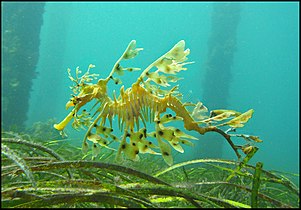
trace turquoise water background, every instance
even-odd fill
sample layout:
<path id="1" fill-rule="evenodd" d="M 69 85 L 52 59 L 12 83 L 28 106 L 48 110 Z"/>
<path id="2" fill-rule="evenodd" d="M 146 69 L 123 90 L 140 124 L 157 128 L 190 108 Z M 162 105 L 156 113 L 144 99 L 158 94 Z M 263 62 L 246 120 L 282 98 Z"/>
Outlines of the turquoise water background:
<path id="1" fill-rule="evenodd" d="M 101 77 L 106 77 L 117 60 L 132 39 L 137 40 L 137 47 L 145 48 L 133 61 L 134 66 L 144 68 L 168 50 L 181 39 L 185 40 L 187 48 L 192 50 L 188 60 L 196 62 L 188 66 L 189 70 L 181 73 L 184 79 L 179 81 L 180 90 L 190 98 L 202 101 L 206 106 L 206 98 L 203 98 L 202 82 L 204 81 L 204 65 L 206 61 L 208 48 L 207 43 L 211 28 L 211 16 L 214 3 L 198 2 L 158 2 L 112 2 L 89 2 L 64 3 L 48 2 L 45 7 L 44 22 L 41 31 L 40 57 L 37 68 L 39 75 L 34 81 L 33 90 L 31 94 L 28 126 L 37 121 L 45 121 L 50 118 L 56 118 L 59 122 L 69 113 L 65 109 L 65 104 L 69 100 L 71 92 L 69 88 L 71 84 L 67 76 L 67 68 L 75 69 L 78 65 L 84 72 L 90 63 L 96 65 L 95 73 L 99 73 Z M 260 136 L 264 142 L 258 145 L 260 149 L 251 162 L 264 161 L 264 168 L 299 173 L 299 3 L 285 2 L 265 3 L 257 2 L 253 3 L 241 3 L 240 21 L 237 30 L 237 50 L 235 54 L 232 69 L 232 80 L 229 86 L 228 108 L 243 112 L 251 108 L 255 110 L 253 117 L 243 129 L 239 129 L 237 133 L 243 133 Z M 195 140 L 196 147 L 190 148 L 185 148 L 185 153 L 176 156 L 178 162 L 184 160 L 202 158 L 202 149 Z M 229 146 L 220 136 L 223 150 L 222 158 L 235 159 L 235 155 Z M 133 72 L 122 77 L 123 82 L 128 88 L 140 73 Z M 75 133 L 69 125 L 67 130 L 71 139 L 80 146 L 83 134 Z M 190 132 L 202 141 L 206 141 L 206 137 Z M 115 89 L 119 90 L 120 86 L 111 85 L 109 90 Z M 218 93 L 218 83 L 216 88 L 212 89 L 212 94 Z M 212 110 L 221 107 L 207 107 Z"/>

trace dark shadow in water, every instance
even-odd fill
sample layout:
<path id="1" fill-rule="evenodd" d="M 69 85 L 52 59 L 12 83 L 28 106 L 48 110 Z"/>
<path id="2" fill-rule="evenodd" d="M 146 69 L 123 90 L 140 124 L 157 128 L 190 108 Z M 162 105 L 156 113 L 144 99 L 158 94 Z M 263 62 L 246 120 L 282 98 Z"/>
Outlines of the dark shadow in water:
<path id="1" fill-rule="evenodd" d="M 228 102 L 227 100 L 229 95 L 229 85 L 231 82 L 231 69 L 233 61 L 233 57 L 236 50 L 236 32 L 238 24 L 240 20 L 240 12 L 241 8 L 239 3 L 215 3 L 213 7 L 211 33 L 208 42 L 208 55 L 207 60 L 205 63 L 205 71 L 206 71 L 203 83 L 203 103 L 211 110 L 216 109 L 227 108 Z M 216 135 L 208 136 L 204 137 L 202 148 L 202 156 L 209 157 L 221 157 L 223 141 Z"/>
<path id="2" fill-rule="evenodd" d="M 21 2 L 13 3 L 5 2 L 7 3 L 2 3 L 2 50 L 1 48 L 2 58 L 1 74 L 2 78 L 1 94 L 2 106 L 2 117 L 1 119 L 2 129 L 10 129 L 14 128 L 19 130 L 22 129 L 27 118 L 27 114 L 29 101 L 29 96 L 32 85 L 32 80 L 37 76 L 36 67 L 39 57 L 40 33 L 40 29 L 43 22 L 43 16 L 45 3 L 19 3 Z"/>

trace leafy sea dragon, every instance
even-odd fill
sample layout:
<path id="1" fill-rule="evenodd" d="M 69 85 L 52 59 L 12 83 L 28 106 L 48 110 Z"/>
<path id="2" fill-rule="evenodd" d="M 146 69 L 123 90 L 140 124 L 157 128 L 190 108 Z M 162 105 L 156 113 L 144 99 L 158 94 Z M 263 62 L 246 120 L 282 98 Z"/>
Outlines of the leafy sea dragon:
<path id="1" fill-rule="evenodd" d="M 237 155 L 240 159 L 239 148 L 246 154 L 253 148 L 249 142 L 262 142 L 257 136 L 252 136 L 240 134 L 228 134 L 229 131 L 233 131 L 237 128 L 242 127 L 252 117 L 253 108 L 244 113 L 231 110 L 212 110 L 209 116 L 205 115 L 209 110 L 200 102 L 195 104 L 187 102 L 182 104 L 180 96 L 182 95 L 177 91 L 178 87 L 169 85 L 178 81 L 177 73 L 183 70 L 187 70 L 186 65 L 194 62 L 185 62 L 190 53 L 190 49 L 185 49 L 185 41 L 181 40 L 170 50 L 144 69 L 133 85 L 125 90 L 123 85 L 120 89 L 120 95 L 116 97 L 115 89 L 113 93 L 113 99 L 108 95 L 107 88 L 108 81 L 112 81 L 116 84 L 121 84 L 120 78 L 114 75 L 122 76 L 125 71 L 137 71 L 141 68 L 129 67 L 123 67 L 120 61 L 131 59 L 138 55 L 142 48 L 136 48 L 136 41 L 132 40 L 127 47 L 122 56 L 118 59 L 110 73 L 105 79 L 100 79 L 94 84 L 90 82 L 97 78 L 98 74 L 91 74 L 90 70 L 96 66 L 90 64 L 85 74 L 78 76 L 81 72 L 77 66 L 76 71 L 76 78 L 72 77 L 70 68 L 67 70 L 70 80 L 75 83 L 71 88 L 74 93 L 66 105 L 66 109 L 73 107 L 72 111 L 59 124 L 54 124 L 54 128 L 58 130 L 62 133 L 67 124 L 73 119 L 72 125 L 76 130 L 80 127 L 87 127 L 87 131 L 84 137 L 82 147 L 83 152 L 86 153 L 88 149 L 88 145 L 87 140 L 93 142 L 92 151 L 93 156 L 97 156 L 100 151 L 99 145 L 106 147 L 113 141 L 118 141 L 119 145 L 116 158 L 120 160 L 122 152 L 128 158 L 132 160 L 139 160 L 139 153 L 161 154 L 167 164 L 172 165 L 173 161 L 171 147 L 182 153 L 185 151 L 181 145 L 193 146 L 193 143 L 187 139 L 198 139 L 181 131 L 183 130 L 170 126 L 166 126 L 167 123 L 178 120 L 183 121 L 185 129 L 189 131 L 193 130 L 203 135 L 208 132 L 218 132 L 226 139 Z M 112 126 L 114 118 L 118 117 L 118 125 L 120 130 L 123 131 L 123 135 L 119 138 L 114 135 Z M 249 143 L 242 146 L 234 145 L 230 138 L 233 136 L 243 137 Z M 79 115 L 80 109 L 92 100 L 97 101 L 91 109 L 95 109 L 95 113 L 91 116 L 89 112 L 83 109 Z M 146 122 L 151 122 L 154 126 L 154 130 L 148 133 L 146 129 Z M 219 127 L 230 126 L 227 132 L 222 131 Z M 158 145 L 149 140 L 149 137 L 156 138 Z M 173 111 L 174 115 L 167 112 L 168 109 Z M 192 105 L 192 111 L 186 108 Z M 106 125 L 106 120 L 109 120 L 109 126 Z M 160 152 L 153 151 L 159 148 Z M 144 125 L 140 128 L 141 123 Z"/>

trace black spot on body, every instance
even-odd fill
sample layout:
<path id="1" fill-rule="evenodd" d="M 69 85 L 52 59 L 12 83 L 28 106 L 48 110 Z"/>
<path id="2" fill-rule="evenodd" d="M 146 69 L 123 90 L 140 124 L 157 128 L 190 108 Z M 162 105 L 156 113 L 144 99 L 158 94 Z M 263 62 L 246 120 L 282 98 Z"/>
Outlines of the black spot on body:
<path id="1" fill-rule="evenodd" d="M 169 156 L 169 153 L 167 152 L 163 152 L 164 157 L 165 156 Z"/>
<path id="2" fill-rule="evenodd" d="M 161 137 L 164 133 L 161 129 L 158 133 Z"/>
<path id="3" fill-rule="evenodd" d="M 123 148 L 121 149 L 125 149 L 126 147 L 126 145 L 124 143 L 121 147 Z"/>

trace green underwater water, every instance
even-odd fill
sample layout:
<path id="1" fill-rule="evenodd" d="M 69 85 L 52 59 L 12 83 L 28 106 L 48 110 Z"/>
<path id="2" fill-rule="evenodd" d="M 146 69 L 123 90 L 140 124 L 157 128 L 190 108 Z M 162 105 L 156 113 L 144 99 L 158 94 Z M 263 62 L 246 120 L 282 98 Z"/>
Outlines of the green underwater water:
<path id="1" fill-rule="evenodd" d="M 158 3 L 151 2 L 141 3 L 128 2 L 102 3 L 46 3 L 40 37 L 40 57 L 37 65 L 38 77 L 34 80 L 29 105 L 27 130 L 20 132 L 2 132 L 2 207 L 185 207 L 299 207 L 299 138 L 298 49 L 298 25 L 299 5 L 294 3 L 240 3 L 240 21 L 237 27 L 236 43 L 230 75 L 229 83 L 223 84 L 215 83 L 209 95 L 204 93 L 205 68 L 210 47 L 207 41 L 210 34 L 213 9 L 213 3 L 190 2 Z M 210 102 L 210 94 L 222 98 L 225 94 L 228 101 L 224 104 L 210 104 L 209 110 L 225 108 L 245 112 L 251 108 L 255 110 L 252 119 L 238 132 L 259 136 L 263 143 L 256 144 L 259 149 L 249 162 L 242 165 L 238 163 L 234 152 L 224 139 L 209 133 L 203 136 L 193 132 L 186 132 L 201 141 L 193 141 L 194 147 L 185 146 L 183 155 L 173 150 L 174 164 L 168 167 L 162 157 L 146 154 L 140 156 L 140 161 L 125 160 L 121 162 L 115 162 L 116 152 L 102 147 L 99 155 L 95 158 L 90 150 L 85 156 L 81 151 L 81 144 L 85 131 L 76 131 L 69 125 L 66 130 L 69 138 L 62 138 L 52 126 L 64 118 L 68 113 L 64 107 L 70 96 L 70 84 L 66 69 L 85 68 L 90 64 L 96 65 L 96 69 L 101 78 L 105 78 L 129 42 L 133 39 L 137 40 L 137 47 L 145 48 L 130 64 L 144 68 L 182 39 L 186 41 L 186 47 L 190 49 L 189 61 L 196 61 L 185 71 L 178 74 L 185 79 L 178 81 L 184 100 L 201 101 L 207 106 L 206 101 Z M 140 72 L 130 72 L 122 77 L 123 84 L 128 88 L 137 78 Z M 109 84 L 110 97 L 114 89 L 119 94 L 120 85 Z M 114 135 L 121 136 L 116 121 L 113 121 Z M 184 129 L 180 121 L 171 125 Z"/>

